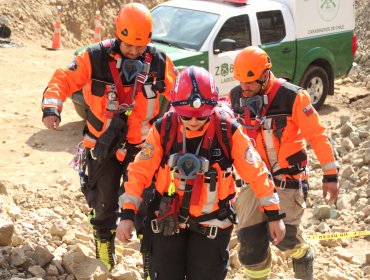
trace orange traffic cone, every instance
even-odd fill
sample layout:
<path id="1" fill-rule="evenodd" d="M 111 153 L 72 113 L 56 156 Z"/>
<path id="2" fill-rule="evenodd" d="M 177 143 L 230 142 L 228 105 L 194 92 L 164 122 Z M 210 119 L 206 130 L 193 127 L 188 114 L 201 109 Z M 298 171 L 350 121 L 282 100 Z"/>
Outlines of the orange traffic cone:
<path id="1" fill-rule="evenodd" d="M 95 16 L 95 28 L 93 42 L 96 43 L 101 41 L 101 22 L 100 11 L 96 11 Z"/>
<path id="2" fill-rule="evenodd" d="M 56 50 L 61 49 L 61 13 L 62 7 L 60 6 L 56 6 L 56 21 L 54 25 L 54 32 L 52 40 L 52 44 L 51 48 L 47 48 L 50 50 Z"/>

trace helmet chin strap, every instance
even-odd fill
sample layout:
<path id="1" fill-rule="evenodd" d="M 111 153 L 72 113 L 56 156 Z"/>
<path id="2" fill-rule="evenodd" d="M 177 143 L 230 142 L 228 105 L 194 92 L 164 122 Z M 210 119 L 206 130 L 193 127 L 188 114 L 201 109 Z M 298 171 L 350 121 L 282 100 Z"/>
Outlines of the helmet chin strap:
<path id="1" fill-rule="evenodd" d="M 268 69 L 264 71 L 268 71 L 268 75 L 267 79 L 263 81 L 261 80 L 256 80 L 257 83 L 261 85 L 261 89 L 260 90 L 257 94 L 258 95 L 262 95 L 262 93 L 264 90 L 267 84 L 270 79 L 270 72 Z"/>

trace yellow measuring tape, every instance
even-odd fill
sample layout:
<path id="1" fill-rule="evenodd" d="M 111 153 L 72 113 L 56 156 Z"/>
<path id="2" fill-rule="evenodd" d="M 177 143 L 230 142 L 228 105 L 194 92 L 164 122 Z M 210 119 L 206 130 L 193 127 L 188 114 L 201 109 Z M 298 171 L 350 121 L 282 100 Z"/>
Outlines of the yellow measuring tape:
<path id="1" fill-rule="evenodd" d="M 361 236 L 365 236 L 370 235 L 370 231 L 364 230 L 366 231 L 342 232 L 344 233 L 332 233 L 313 235 L 306 235 L 307 239 L 314 240 L 325 240 L 334 239 L 347 238 Z"/>

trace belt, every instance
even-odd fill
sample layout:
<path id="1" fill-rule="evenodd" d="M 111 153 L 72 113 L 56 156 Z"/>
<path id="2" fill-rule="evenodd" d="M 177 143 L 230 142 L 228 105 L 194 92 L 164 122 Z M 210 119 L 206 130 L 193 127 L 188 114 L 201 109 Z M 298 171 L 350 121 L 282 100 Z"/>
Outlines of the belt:
<path id="1" fill-rule="evenodd" d="M 210 239 L 215 239 L 217 235 L 228 230 L 230 230 L 230 227 L 232 228 L 232 226 L 228 227 L 224 228 L 220 228 L 216 226 L 203 226 L 199 224 L 188 224 L 188 226 L 187 228 L 191 231 L 198 233 L 205 236 Z"/>
<path id="2" fill-rule="evenodd" d="M 308 182 L 305 180 L 300 181 L 298 180 L 288 180 L 284 181 L 277 179 L 274 178 L 274 182 L 275 186 L 280 188 L 281 189 L 300 189 L 300 186 L 304 185 L 308 186 Z"/>
<path id="3" fill-rule="evenodd" d="M 204 235 L 208 238 L 213 239 L 215 239 L 218 234 L 223 232 L 229 229 L 231 227 L 224 228 L 220 228 L 216 226 L 203 226 L 199 224 L 193 223 L 189 224 L 185 224 L 185 228 L 183 228 L 180 224 L 180 229 L 185 230 L 187 229 L 194 232 Z M 157 219 L 153 219 L 152 221 L 151 219 L 151 228 L 154 233 L 160 233 L 158 225 L 158 221 Z"/>

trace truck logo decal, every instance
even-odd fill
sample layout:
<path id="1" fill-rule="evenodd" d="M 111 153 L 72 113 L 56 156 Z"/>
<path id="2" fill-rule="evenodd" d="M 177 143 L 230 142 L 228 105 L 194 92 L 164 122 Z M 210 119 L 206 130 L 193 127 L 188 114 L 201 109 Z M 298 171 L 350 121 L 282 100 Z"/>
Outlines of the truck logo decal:
<path id="1" fill-rule="evenodd" d="M 221 76 L 227 76 L 229 73 L 229 67 L 227 63 L 223 63 L 221 66 Z"/>
<path id="2" fill-rule="evenodd" d="M 220 65 L 222 66 L 215 66 L 215 76 L 220 76 L 220 75 L 224 77 L 231 73 L 233 73 L 233 64 L 224 63 Z"/>
<path id="3" fill-rule="evenodd" d="M 317 5 L 318 3 L 318 8 L 319 14 L 322 19 L 326 21 L 330 21 L 336 17 L 339 10 L 340 2 L 340 0 L 318 0 Z"/>

